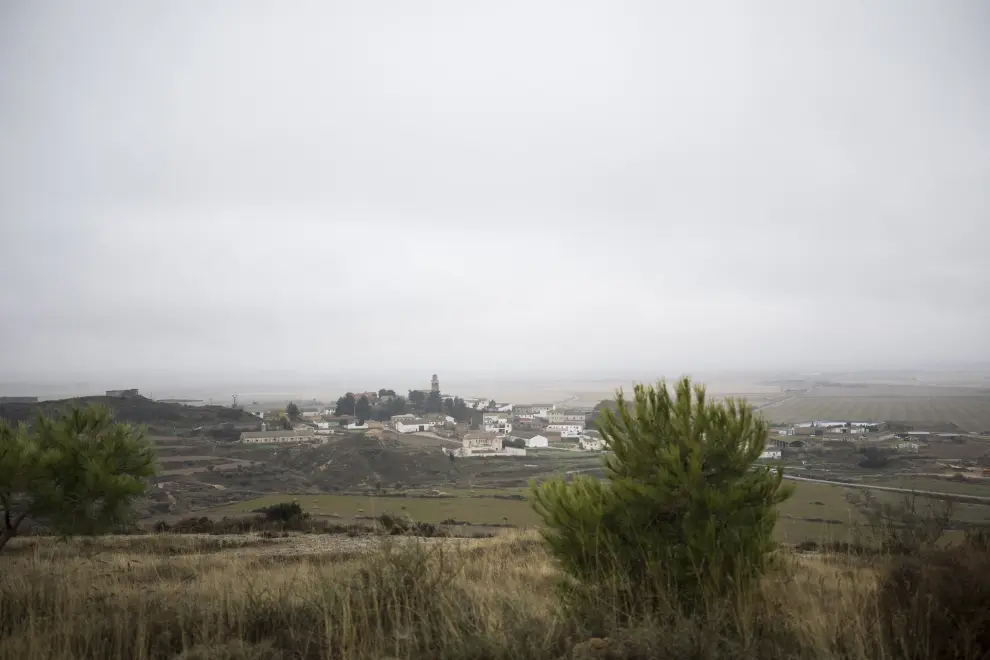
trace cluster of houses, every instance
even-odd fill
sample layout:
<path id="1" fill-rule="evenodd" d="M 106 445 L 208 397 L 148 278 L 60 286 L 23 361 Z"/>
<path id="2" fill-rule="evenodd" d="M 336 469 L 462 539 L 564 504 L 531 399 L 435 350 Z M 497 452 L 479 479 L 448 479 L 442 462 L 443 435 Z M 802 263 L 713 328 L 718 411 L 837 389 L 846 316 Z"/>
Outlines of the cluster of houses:
<path id="1" fill-rule="evenodd" d="M 474 428 L 450 416 L 439 414 L 397 414 L 386 422 L 366 422 L 359 425 L 352 416 L 333 416 L 330 409 L 304 408 L 299 412 L 303 420 L 291 430 L 268 430 L 263 422 L 262 431 L 241 433 L 241 442 L 256 444 L 269 444 L 321 442 L 338 430 L 388 429 L 399 434 L 426 434 L 459 441 L 462 446 L 444 451 L 459 456 L 525 455 L 528 449 L 548 448 L 554 441 L 563 441 L 563 446 L 582 451 L 601 451 L 605 449 L 604 442 L 597 433 L 586 429 L 586 413 L 579 410 L 558 409 L 554 404 L 496 404 L 479 401 L 480 416 Z M 376 393 L 367 392 L 356 396 L 378 397 Z"/>

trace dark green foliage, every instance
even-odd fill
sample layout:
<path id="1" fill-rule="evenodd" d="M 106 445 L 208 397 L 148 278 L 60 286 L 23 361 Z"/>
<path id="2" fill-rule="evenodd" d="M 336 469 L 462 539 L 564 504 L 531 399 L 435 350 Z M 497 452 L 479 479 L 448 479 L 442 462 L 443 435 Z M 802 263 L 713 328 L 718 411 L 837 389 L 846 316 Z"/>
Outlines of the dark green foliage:
<path id="1" fill-rule="evenodd" d="M 471 419 L 471 410 L 467 405 L 465 401 L 459 397 L 449 397 L 443 400 L 443 412 L 447 415 L 454 417 L 457 422 L 469 422 Z"/>
<path id="2" fill-rule="evenodd" d="M 371 419 L 378 421 L 388 421 L 392 416 L 402 414 L 406 412 L 406 398 L 392 395 L 388 398 L 382 400 L 372 408 L 371 415 Z"/>
<path id="3" fill-rule="evenodd" d="M 356 421 L 358 425 L 362 425 L 367 420 L 371 418 L 371 406 L 367 396 L 363 396 L 356 401 L 355 410 Z"/>
<path id="4" fill-rule="evenodd" d="M 762 573 L 773 547 L 772 533 L 777 517 L 776 505 L 788 497 L 792 489 L 781 484 L 782 475 L 756 463 L 767 442 L 768 426 L 747 405 L 732 400 L 722 403 L 708 402 L 703 387 L 693 387 L 687 378 L 678 383 L 675 397 L 662 382 L 658 387 L 636 386 L 633 402 L 627 402 L 619 391 L 616 411 L 605 408 L 598 425 L 611 453 L 604 458 L 607 482 L 581 475 L 569 483 L 559 478 L 531 488 L 535 508 L 546 524 L 545 540 L 566 571 L 588 585 L 621 584 L 637 607 L 652 608 L 651 598 L 674 592 L 683 606 L 692 607 L 701 598 L 723 595 Z"/>
<path id="5" fill-rule="evenodd" d="M 423 405 L 425 412 L 433 414 L 440 413 L 443 409 L 443 400 L 441 394 L 435 391 L 431 391 L 426 398 Z"/>
<path id="6" fill-rule="evenodd" d="M 59 535 L 92 534 L 109 530 L 129 522 L 132 514 L 131 503 L 146 490 L 146 479 L 155 473 L 154 451 L 142 428 L 116 422 L 110 410 L 102 406 L 90 406 L 85 408 L 73 407 L 51 417 L 39 416 L 32 428 L 22 425 L 15 428 L 0 420 L 0 508 L 4 514 L 0 533 L 0 549 L 13 537 L 26 519 L 46 525 Z"/>
<path id="7" fill-rule="evenodd" d="M 869 468 L 882 468 L 887 467 L 890 462 L 890 458 L 888 454 L 877 447 L 870 446 L 862 449 L 861 453 L 866 457 L 859 463 L 860 467 Z"/>
<path id="8" fill-rule="evenodd" d="M 298 502 L 284 502 L 273 505 L 258 510 L 255 512 L 262 514 L 267 520 L 283 522 L 287 522 L 304 517 L 304 513 L 302 508 Z"/>
<path id="9" fill-rule="evenodd" d="M 295 403 L 291 402 L 286 406 L 286 414 L 290 420 L 296 420 L 300 417 L 300 412 L 298 407 Z"/>
<path id="10" fill-rule="evenodd" d="M 422 407 L 426 402 L 427 394 L 421 390 L 409 390 L 408 395 L 408 402 L 413 408 L 418 409 Z"/>

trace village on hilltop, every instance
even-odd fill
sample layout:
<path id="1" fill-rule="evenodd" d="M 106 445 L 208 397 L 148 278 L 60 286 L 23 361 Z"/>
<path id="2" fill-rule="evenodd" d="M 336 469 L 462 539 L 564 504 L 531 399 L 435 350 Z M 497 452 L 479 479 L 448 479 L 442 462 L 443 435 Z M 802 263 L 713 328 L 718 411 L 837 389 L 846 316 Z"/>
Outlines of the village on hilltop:
<path id="1" fill-rule="evenodd" d="M 314 402 L 254 412 L 262 421 L 262 430 L 241 432 L 240 442 L 257 444 L 324 443 L 342 433 L 362 433 L 371 440 L 384 441 L 406 437 L 437 440 L 441 450 L 454 457 L 526 456 L 528 451 L 547 449 L 581 452 L 608 452 L 605 441 L 594 427 L 603 402 L 595 407 L 568 407 L 561 404 L 501 402 L 483 397 L 463 397 L 441 393 L 438 376 L 434 374 L 428 389 L 411 390 L 404 397 L 389 389 L 347 393 L 330 406 Z M 959 433 L 890 428 L 887 422 L 872 421 L 832 420 L 773 425 L 760 460 L 774 461 L 844 443 L 855 442 L 873 447 L 872 451 L 884 453 L 916 453 L 932 443 L 960 441 Z"/>
<path id="2" fill-rule="evenodd" d="M 412 390 L 404 397 L 391 390 L 348 392 L 333 405 L 290 403 L 286 408 L 259 411 L 255 413 L 262 421 L 262 430 L 242 432 L 240 442 L 256 444 L 313 443 L 325 442 L 338 433 L 360 432 L 373 439 L 381 439 L 389 435 L 411 435 L 440 440 L 442 450 L 456 457 L 487 456 L 525 456 L 528 449 L 554 448 L 575 451 L 602 451 L 605 445 L 598 432 L 588 428 L 596 410 L 589 408 L 560 408 L 554 403 L 504 403 L 485 398 L 452 396 L 441 393 L 438 376 L 433 374 L 429 389 Z"/>

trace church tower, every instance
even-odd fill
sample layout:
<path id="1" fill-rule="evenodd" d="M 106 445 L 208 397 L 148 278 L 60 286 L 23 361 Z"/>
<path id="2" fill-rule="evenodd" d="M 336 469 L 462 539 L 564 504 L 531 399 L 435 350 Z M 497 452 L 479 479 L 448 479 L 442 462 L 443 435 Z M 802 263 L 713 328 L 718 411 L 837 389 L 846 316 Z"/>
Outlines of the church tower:
<path id="1" fill-rule="evenodd" d="M 431 392 L 439 394 L 440 390 L 439 382 L 437 374 L 433 374 L 431 381 Z"/>

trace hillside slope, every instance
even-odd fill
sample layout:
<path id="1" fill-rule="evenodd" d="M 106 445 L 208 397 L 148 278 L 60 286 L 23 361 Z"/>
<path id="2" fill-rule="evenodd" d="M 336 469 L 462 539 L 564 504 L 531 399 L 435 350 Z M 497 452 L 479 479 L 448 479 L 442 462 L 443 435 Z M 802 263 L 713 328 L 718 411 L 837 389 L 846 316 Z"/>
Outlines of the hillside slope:
<path id="1" fill-rule="evenodd" d="M 212 429 L 223 429 L 236 436 L 242 430 L 261 429 L 258 418 L 243 410 L 218 406 L 192 406 L 175 403 L 158 402 L 144 397 L 124 398 L 94 396 L 60 400 L 45 401 L 34 403 L 0 403 L 0 418 L 13 423 L 33 421 L 39 410 L 45 415 L 49 415 L 73 405 L 102 404 L 112 409 L 119 421 L 146 425 L 153 431 L 171 434 L 173 430 L 187 432 L 200 427 L 205 431 Z"/>

